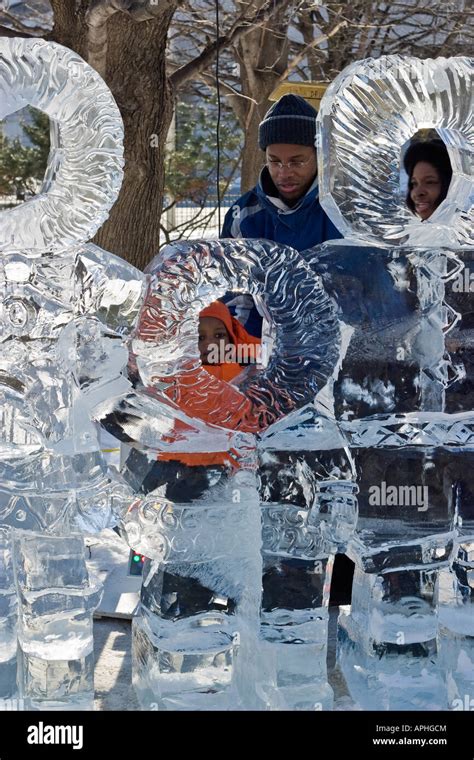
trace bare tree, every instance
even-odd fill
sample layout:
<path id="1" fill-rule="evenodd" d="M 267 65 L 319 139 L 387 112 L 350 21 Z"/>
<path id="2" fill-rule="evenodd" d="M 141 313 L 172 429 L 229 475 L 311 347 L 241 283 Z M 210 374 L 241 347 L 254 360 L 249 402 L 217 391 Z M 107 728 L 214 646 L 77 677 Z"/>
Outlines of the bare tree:
<path id="1" fill-rule="evenodd" d="M 474 10 L 470 0 L 447 0 L 442 3 L 433 3 L 428 0 L 395 0 L 388 2 L 381 0 L 353 0 L 349 2 L 327 2 L 318 6 L 308 2 L 306 7 L 294 20 L 295 27 L 303 37 L 304 43 L 294 46 L 294 50 L 303 48 L 307 54 L 294 69 L 295 76 L 307 79 L 309 72 L 313 80 L 330 81 L 346 66 L 355 60 L 392 54 L 414 55 L 421 58 L 442 56 L 471 55 L 474 38 Z M 308 47 L 308 40 L 327 37 L 322 46 Z M 336 28 L 338 33 L 330 34 Z"/>
<path id="2" fill-rule="evenodd" d="M 108 220 L 96 236 L 97 243 L 142 267 L 154 255 L 159 245 L 164 179 L 164 145 L 179 89 L 198 79 L 214 86 L 218 81 L 221 93 L 229 99 L 245 136 L 241 175 L 243 191 L 255 184 L 262 161 L 257 145 L 258 124 L 269 105 L 269 94 L 284 79 L 330 81 L 352 60 L 391 53 L 414 54 L 420 57 L 470 54 L 474 37 L 472 0 L 448 0 L 442 4 L 424 0 L 354 0 L 322 3 L 309 0 L 216 0 L 125 0 L 51 0 L 54 22 L 52 30 L 44 35 L 39 17 L 34 24 L 23 24 L 10 13 L 0 12 L 0 35 L 41 35 L 74 49 L 101 73 L 116 99 L 125 123 L 125 177 L 122 190 Z M 32 3 L 47 4 L 47 0 L 28 0 Z M 217 77 L 216 55 L 220 58 Z"/>
<path id="3" fill-rule="evenodd" d="M 253 29 L 223 51 L 219 75 L 221 91 L 232 105 L 244 133 L 245 140 L 242 158 L 241 188 L 244 192 L 255 184 L 262 162 L 257 145 L 258 124 L 270 104 L 268 98 L 277 85 L 285 80 L 329 82 L 347 65 L 355 60 L 389 54 L 412 54 L 420 58 L 471 54 L 474 41 L 474 13 L 471 0 L 448 0 L 443 3 L 433 3 L 429 0 L 352 0 L 344 2 L 315 2 L 311 0 L 289 0 L 263 27 Z M 199 0 L 182 6 L 181 13 L 174 17 L 171 32 L 187 38 L 190 51 L 198 46 L 202 37 L 210 34 L 214 18 L 214 0 Z M 250 7 L 257 8 L 261 0 L 229 0 L 222 14 L 223 19 L 228 15 L 237 15 Z M 216 83 L 216 72 L 208 68 L 198 74 L 208 84 Z M 186 49 L 181 47 L 181 53 L 186 55 Z"/>
<path id="4" fill-rule="evenodd" d="M 258 25 L 248 23 L 247 18 L 254 16 L 262 18 L 265 0 L 230 0 L 220 12 L 220 21 L 224 28 L 233 17 L 246 26 L 245 31 L 236 38 L 230 39 L 228 45 L 223 49 L 219 69 L 207 67 L 197 73 L 204 82 L 214 86 L 218 83 L 237 117 L 244 136 L 244 147 L 242 152 L 241 189 L 245 191 L 255 184 L 262 162 L 257 140 L 258 126 L 270 104 L 268 98 L 279 82 L 288 65 L 288 30 L 292 16 L 296 15 L 302 5 L 302 0 L 287 0 L 274 7 L 274 12 Z M 189 50 L 195 49 L 203 35 L 209 35 L 216 23 L 215 0 L 202 0 L 198 3 L 183 4 L 181 11 L 174 19 L 172 32 L 189 41 Z M 187 52 L 181 48 L 180 54 Z"/>
<path id="5" fill-rule="evenodd" d="M 199 76 L 214 60 L 217 52 L 238 41 L 249 29 L 264 25 L 289 0 L 266 0 L 257 9 L 250 7 L 237 17 L 229 18 L 218 38 L 215 33 L 202 39 L 196 54 L 170 73 L 167 68 L 167 48 L 169 28 L 175 12 L 184 4 L 178 0 L 160 0 L 159 4 L 152 0 L 51 0 L 54 22 L 52 30 L 44 36 L 76 51 L 102 75 L 114 95 L 124 121 L 125 133 L 124 143 L 126 167 L 121 192 L 108 220 L 98 233 L 94 241 L 142 268 L 153 257 L 159 246 L 164 179 L 164 146 L 173 111 L 177 89 L 190 79 Z M 26 23 L 21 33 L 32 34 Z M 0 33 L 11 34 L 0 27 Z"/>

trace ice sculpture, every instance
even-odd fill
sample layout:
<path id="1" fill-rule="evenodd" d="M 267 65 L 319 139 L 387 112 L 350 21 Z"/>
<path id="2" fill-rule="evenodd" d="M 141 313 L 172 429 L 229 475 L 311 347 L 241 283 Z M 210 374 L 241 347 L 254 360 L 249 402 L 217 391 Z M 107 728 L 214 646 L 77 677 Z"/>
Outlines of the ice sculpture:
<path id="1" fill-rule="evenodd" d="M 472 342 L 472 290 L 458 291 L 472 260 L 473 149 L 472 62 L 465 58 L 422 60 L 392 56 L 359 62 L 345 69 L 327 90 L 319 113 L 320 189 L 324 208 L 346 237 L 302 253 L 338 304 L 342 335 L 340 360 L 334 383 L 333 414 L 350 443 L 357 470 L 359 524 L 347 550 L 356 565 L 351 606 L 340 614 L 338 658 L 354 700 L 364 709 L 450 709 L 474 688 L 474 548 L 472 470 L 473 463 Z M 447 145 L 454 173 L 447 198 L 426 222 L 412 217 L 399 190 L 400 149 L 422 127 L 435 127 Z"/>
<path id="2" fill-rule="evenodd" d="M 52 148 L 42 194 L 0 216 L 3 351 L 0 369 L 2 399 L 1 490 L 1 695 L 21 697 L 27 709 L 86 709 L 92 707 L 92 615 L 100 596 L 100 586 L 87 575 L 81 534 L 116 523 L 125 510 L 124 531 L 132 547 L 150 556 L 145 575 L 140 613 L 134 624 L 135 679 L 143 705 L 169 708 L 251 706 L 261 702 L 255 677 L 261 576 L 260 515 L 256 486 L 254 434 L 310 401 L 332 372 L 339 337 L 333 304 L 297 252 L 262 241 L 176 245 L 159 256 L 146 277 L 125 262 L 87 242 L 104 220 L 119 190 L 122 173 L 122 122 L 110 92 L 97 74 L 73 52 L 42 40 L 1 40 L 0 57 L 1 117 L 30 103 L 48 114 L 52 123 Z M 276 343 L 271 362 L 265 372 L 247 372 L 235 389 L 211 377 L 201 368 L 197 350 L 197 316 L 201 308 L 231 287 L 261 296 L 276 327 Z M 102 459 L 95 422 L 99 422 L 133 446 L 125 471 L 128 484 Z M 172 456 L 216 452 L 213 466 L 183 466 Z"/>
<path id="3" fill-rule="evenodd" d="M 0 323 L 2 350 L 0 360 L 1 425 L 0 430 L 0 697 L 21 698 L 26 709 L 91 709 L 93 697 L 92 615 L 100 598 L 100 585 L 88 576 L 81 531 L 93 532 L 115 523 L 130 499 L 128 490 L 115 471 L 107 469 L 98 444 L 96 422 L 112 402 L 131 386 L 122 373 L 129 357 L 121 333 L 129 332 L 140 306 L 144 275 L 118 258 L 86 242 L 102 224 L 118 193 L 122 177 L 122 121 L 117 107 L 105 83 L 81 58 L 61 46 L 41 40 L 0 39 L 0 118 L 30 104 L 46 113 L 53 123 L 53 142 L 43 192 L 25 204 L 0 213 Z"/>
<path id="4" fill-rule="evenodd" d="M 330 710 L 333 706 L 333 692 L 328 682 L 326 666 L 329 612 L 329 596 L 335 552 L 344 552 L 355 527 L 357 516 L 357 504 L 354 465 L 343 435 L 334 420 L 329 419 L 319 401 L 324 389 L 313 402 L 270 427 L 258 440 L 259 486 L 262 514 L 263 588 L 261 611 L 259 681 L 265 707 L 272 709 L 297 710 Z"/>
<path id="5" fill-rule="evenodd" d="M 134 624 L 135 679 L 142 704 L 168 708 L 254 706 L 262 704 L 257 675 L 261 558 L 260 510 L 255 484 L 255 434 L 311 401 L 332 373 L 339 340 L 333 303 L 297 252 L 268 242 L 197 243 L 170 247 L 152 263 L 147 277 L 113 255 L 86 242 L 104 220 L 119 190 L 122 174 L 122 130 L 119 112 L 107 87 L 91 68 L 70 50 L 39 40 L 7 39 L 0 46 L 1 117 L 30 103 L 48 114 L 52 123 L 52 148 L 42 193 L 24 205 L 0 215 L 3 353 L 0 362 L 0 386 L 2 394 L 1 470 L 2 652 L 0 680 L 1 696 L 22 698 L 27 709 L 86 709 L 92 707 L 92 615 L 100 597 L 100 586 L 87 575 L 81 533 L 115 524 L 126 510 L 123 526 L 130 545 L 148 555 L 140 612 Z M 267 369 L 243 373 L 237 389 L 215 379 L 201 368 L 197 347 L 197 320 L 200 309 L 230 288 L 260 297 L 276 330 L 275 347 Z M 126 482 L 104 461 L 97 436 L 97 420 L 133 446 L 125 468 Z M 212 466 L 188 465 L 179 461 L 206 452 L 216 453 Z M 324 465 L 333 478 L 336 465 L 329 459 Z M 307 530 L 313 539 L 320 527 Z"/>
<path id="6" fill-rule="evenodd" d="M 162 408 L 148 429 L 144 429 L 133 394 L 123 400 L 108 424 L 116 433 L 136 442 L 122 474 L 141 497 L 124 518 L 123 527 L 130 545 L 150 558 L 146 565 L 139 612 L 133 623 L 134 681 L 141 704 L 147 709 L 214 709 L 265 708 L 278 705 L 262 685 L 262 654 L 258 638 L 261 591 L 261 522 L 256 480 L 255 434 L 311 401 L 332 373 L 338 345 L 338 331 L 333 304 L 296 251 L 263 240 L 181 243 L 167 247 L 149 266 L 149 286 L 130 349 L 140 391 Z M 276 331 L 274 350 L 266 370 L 246 369 L 235 388 L 211 376 L 201 366 L 197 345 L 198 315 L 206 304 L 230 290 L 249 292 L 262 302 Z M 319 527 L 309 525 L 305 532 L 309 556 L 319 557 L 311 543 L 320 548 Z"/>

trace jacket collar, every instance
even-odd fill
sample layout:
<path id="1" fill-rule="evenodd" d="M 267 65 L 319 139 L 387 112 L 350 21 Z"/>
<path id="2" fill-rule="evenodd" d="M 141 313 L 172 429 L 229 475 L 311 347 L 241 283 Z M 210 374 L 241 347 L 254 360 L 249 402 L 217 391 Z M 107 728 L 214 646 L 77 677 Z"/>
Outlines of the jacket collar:
<path id="1" fill-rule="evenodd" d="M 265 205 L 271 209 L 278 209 L 279 213 L 289 215 L 312 203 L 318 196 L 318 182 L 316 176 L 312 184 L 306 193 L 295 206 L 289 207 L 285 204 L 284 200 L 280 198 L 276 187 L 273 182 L 269 173 L 268 167 L 264 166 L 261 172 L 256 189 L 258 197 Z"/>

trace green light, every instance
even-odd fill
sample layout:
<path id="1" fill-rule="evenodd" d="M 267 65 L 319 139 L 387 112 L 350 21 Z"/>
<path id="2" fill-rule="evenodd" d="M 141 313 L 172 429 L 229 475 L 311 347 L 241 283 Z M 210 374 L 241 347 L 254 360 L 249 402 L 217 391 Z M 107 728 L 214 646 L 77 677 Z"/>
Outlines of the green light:
<path id="1" fill-rule="evenodd" d="M 133 560 L 135 562 L 139 562 L 140 560 L 140 556 L 138 555 L 134 555 Z"/>

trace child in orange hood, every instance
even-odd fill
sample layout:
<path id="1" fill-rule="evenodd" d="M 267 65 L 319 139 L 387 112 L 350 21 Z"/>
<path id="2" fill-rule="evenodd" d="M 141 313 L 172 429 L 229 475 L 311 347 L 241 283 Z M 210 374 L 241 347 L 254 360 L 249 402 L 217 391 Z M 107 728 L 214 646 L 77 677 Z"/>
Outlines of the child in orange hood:
<path id="1" fill-rule="evenodd" d="M 233 317 L 225 304 L 217 301 L 201 311 L 199 318 L 199 348 L 203 367 L 212 375 L 222 380 L 229 382 L 242 372 L 242 365 L 237 361 L 226 361 L 225 356 L 231 356 L 239 359 L 239 353 L 246 358 L 245 363 L 255 363 L 258 351 L 257 347 L 262 343 L 260 339 L 250 335 L 237 319 Z M 215 355 L 225 361 L 219 362 L 214 360 Z M 233 350 L 228 350 L 228 346 L 233 346 Z"/>
<path id="2" fill-rule="evenodd" d="M 209 306 L 202 310 L 199 315 L 199 349 L 203 367 L 208 373 L 221 380 L 230 382 L 239 375 L 246 365 L 256 363 L 262 339 L 250 335 L 237 319 L 233 317 L 225 304 L 215 301 Z M 162 452 L 157 457 L 159 461 L 177 461 L 192 467 L 200 466 L 219 465 L 227 463 L 229 459 L 225 452 L 211 453 L 168 453 Z M 243 359 L 242 363 L 238 362 L 239 357 Z"/>

